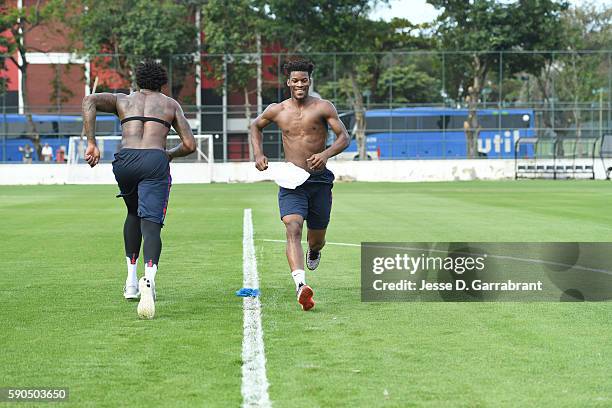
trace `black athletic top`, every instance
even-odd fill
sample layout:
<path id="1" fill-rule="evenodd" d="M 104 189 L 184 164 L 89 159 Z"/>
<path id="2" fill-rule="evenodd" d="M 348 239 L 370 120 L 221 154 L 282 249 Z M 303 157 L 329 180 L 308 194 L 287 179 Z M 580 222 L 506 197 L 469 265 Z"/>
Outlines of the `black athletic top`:
<path id="1" fill-rule="evenodd" d="M 164 120 L 158 118 L 152 117 L 138 116 L 134 116 L 132 117 L 124 118 L 121 122 L 122 125 L 126 122 L 134 120 L 138 120 L 144 122 L 151 121 L 160 123 L 167 127 L 169 129 L 171 128 L 171 124 Z"/>

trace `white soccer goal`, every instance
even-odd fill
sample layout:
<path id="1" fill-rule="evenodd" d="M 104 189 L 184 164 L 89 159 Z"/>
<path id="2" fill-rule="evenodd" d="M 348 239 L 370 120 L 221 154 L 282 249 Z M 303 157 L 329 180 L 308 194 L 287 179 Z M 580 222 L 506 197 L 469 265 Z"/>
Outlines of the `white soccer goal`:
<path id="1" fill-rule="evenodd" d="M 185 157 L 173 159 L 173 162 L 198 163 L 208 163 L 212 164 L 214 162 L 213 149 L 213 137 L 209 134 L 202 134 L 200 135 L 195 135 L 196 143 L 197 147 L 195 152 Z M 100 159 L 101 164 L 105 162 L 109 163 L 114 160 L 114 154 L 118 152 L 121 148 L 121 136 L 99 136 L 95 138 L 101 154 Z M 85 164 L 84 154 L 87 144 L 86 138 L 74 137 L 69 138 L 68 157 L 68 165 Z M 180 143 L 180 139 L 178 135 L 168 135 L 167 140 L 167 149 L 171 149 Z"/>

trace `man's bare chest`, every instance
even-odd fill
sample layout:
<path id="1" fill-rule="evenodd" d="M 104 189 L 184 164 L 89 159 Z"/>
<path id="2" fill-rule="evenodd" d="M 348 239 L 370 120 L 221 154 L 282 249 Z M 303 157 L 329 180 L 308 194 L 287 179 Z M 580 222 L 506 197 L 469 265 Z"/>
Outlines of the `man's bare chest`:
<path id="1" fill-rule="evenodd" d="M 317 134 L 324 131 L 326 127 L 325 122 L 321 114 L 315 111 L 284 111 L 279 116 L 277 123 L 285 136 L 303 136 L 311 134 Z"/>

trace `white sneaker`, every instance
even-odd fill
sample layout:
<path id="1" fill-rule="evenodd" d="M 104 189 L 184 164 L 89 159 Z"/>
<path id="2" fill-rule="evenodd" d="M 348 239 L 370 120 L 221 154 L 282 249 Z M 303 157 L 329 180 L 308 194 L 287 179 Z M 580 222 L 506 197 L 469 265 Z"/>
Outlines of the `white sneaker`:
<path id="1" fill-rule="evenodd" d="M 309 248 L 306 255 L 306 263 L 309 270 L 315 270 L 318 266 L 320 262 L 321 256 L 321 252 L 319 251 L 315 259 L 311 259 L 311 251 Z"/>
<path id="2" fill-rule="evenodd" d="M 153 319 L 155 312 L 155 291 L 154 282 L 149 279 L 142 277 L 139 282 L 140 300 L 137 308 L 137 312 L 139 317 L 145 319 Z"/>
<path id="3" fill-rule="evenodd" d="M 125 287 L 124 285 L 124 290 L 123 295 L 125 299 L 130 300 L 138 299 L 140 296 L 140 292 L 138 288 L 138 285 L 131 284 L 127 284 L 127 281 Z"/>

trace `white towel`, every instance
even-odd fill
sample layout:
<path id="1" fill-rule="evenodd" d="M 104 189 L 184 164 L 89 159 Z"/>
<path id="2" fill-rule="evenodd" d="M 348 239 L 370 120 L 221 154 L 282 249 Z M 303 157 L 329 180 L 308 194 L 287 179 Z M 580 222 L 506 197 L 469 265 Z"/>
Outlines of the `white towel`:
<path id="1" fill-rule="evenodd" d="M 270 177 L 280 186 L 289 189 L 294 189 L 304 183 L 309 177 L 310 173 L 290 162 L 286 162 L 282 163 L 278 162 L 270 162 L 266 171 L 269 172 Z"/>

